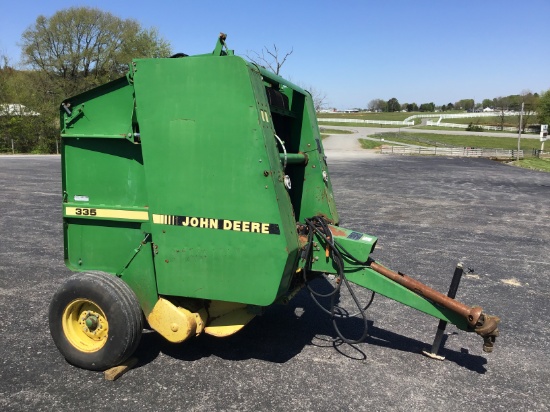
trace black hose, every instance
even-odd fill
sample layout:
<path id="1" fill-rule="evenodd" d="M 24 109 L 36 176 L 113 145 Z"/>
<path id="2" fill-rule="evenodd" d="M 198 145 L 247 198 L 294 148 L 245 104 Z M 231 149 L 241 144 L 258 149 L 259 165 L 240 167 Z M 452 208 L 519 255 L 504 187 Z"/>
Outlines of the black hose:
<path id="1" fill-rule="evenodd" d="M 305 255 L 306 261 L 304 266 L 303 275 L 305 284 L 315 304 L 324 312 L 330 315 L 335 331 L 340 339 L 345 343 L 352 344 L 363 342 L 368 337 L 368 321 L 366 315 L 366 311 L 373 301 L 375 293 L 373 292 L 369 301 L 363 308 L 345 275 L 344 268 L 344 257 L 349 261 L 362 264 L 366 264 L 357 259 L 352 255 L 342 246 L 335 241 L 326 222 L 322 217 L 317 216 L 310 219 L 305 219 L 307 225 L 309 229 L 308 236 L 308 243 L 305 250 Z M 338 278 L 335 287 L 330 293 L 324 294 L 315 291 L 309 284 L 307 277 L 307 271 L 311 270 L 312 256 L 312 246 L 315 233 L 326 243 L 329 249 L 336 268 Z M 358 339 L 354 339 L 346 338 L 341 332 L 337 324 L 337 319 L 343 319 L 357 316 L 361 315 L 364 325 L 362 336 Z M 359 311 L 351 315 L 344 309 L 335 304 L 335 300 L 337 295 L 341 288 L 344 283 Z M 325 308 L 319 301 L 318 298 L 330 298 L 330 309 Z"/>

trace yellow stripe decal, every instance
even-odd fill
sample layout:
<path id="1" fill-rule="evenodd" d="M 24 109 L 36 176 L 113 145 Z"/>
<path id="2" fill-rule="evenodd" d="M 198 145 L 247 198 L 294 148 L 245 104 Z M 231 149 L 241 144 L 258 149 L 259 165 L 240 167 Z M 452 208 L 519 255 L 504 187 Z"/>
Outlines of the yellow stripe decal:
<path id="1" fill-rule="evenodd" d="M 149 215 L 147 211 L 137 211 L 114 209 L 91 208 L 81 207 L 65 207 L 65 216 L 88 217 L 111 219 L 140 220 L 145 221 L 149 220 Z"/>

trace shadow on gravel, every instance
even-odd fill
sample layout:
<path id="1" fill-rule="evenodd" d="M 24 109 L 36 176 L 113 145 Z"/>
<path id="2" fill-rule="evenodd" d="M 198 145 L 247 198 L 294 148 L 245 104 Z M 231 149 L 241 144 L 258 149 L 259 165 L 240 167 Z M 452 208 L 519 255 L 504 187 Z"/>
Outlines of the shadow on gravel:
<path id="1" fill-rule="evenodd" d="M 139 360 L 138 368 L 155 360 L 160 353 L 184 361 L 195 361 L 212 356 L 227 360 L 237 361 L 255 359 L 276 363 L 285 363 L 301 352 L 306 346 L 310 345 L 322 348 L 332 347 L 345 358 L 361 361 L 367 360 L 368 344 L 419 355 L 423 349 L 429 348 L 429 344 L 374 326 L 372 321 L 368 321 L 369 336 L 364 343 L 357 345 L 349 345 L 337 339 L 329 317 L 320 311 L 313 302 L 306 291 L 301 291 L 287 306 L 277 305 L 269 307 L 263 315 L 256 318 L 237 334 L 224 338 L 216 338 L 206 334 L 179 344 L 172 344 L 153 331 L 144 334 L 135 355 Z M 486 372 L 484 365 L 488 362 L 484 357 L 444 349 L 439 352 L 448 360 L 460 366 L 481 374 Z M 338 324 L 343 335 L 350 338 L 359 337 L 362 333 L 363 321 L 358 318 L 352 318 Z M 321 292 L 329 291 L 329 285 L 317 281 L 317 287 L 321 286 Z"/>

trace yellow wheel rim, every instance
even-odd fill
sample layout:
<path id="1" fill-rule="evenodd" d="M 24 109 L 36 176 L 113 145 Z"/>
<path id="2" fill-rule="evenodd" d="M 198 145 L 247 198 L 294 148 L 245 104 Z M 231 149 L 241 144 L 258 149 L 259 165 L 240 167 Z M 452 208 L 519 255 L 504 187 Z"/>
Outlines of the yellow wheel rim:
<path id="1" fill-rule="evenodd" d="M 108 323 L 107 318 L 101 308 L 92 301 L 85 299 L 76 299 L 67 305 L 62 316 L 62 325 L 64 333 L 68 341 L 77 349 L 82 352 L 95 352 L 101 349 L 107 341 L 108 333 Z"/>

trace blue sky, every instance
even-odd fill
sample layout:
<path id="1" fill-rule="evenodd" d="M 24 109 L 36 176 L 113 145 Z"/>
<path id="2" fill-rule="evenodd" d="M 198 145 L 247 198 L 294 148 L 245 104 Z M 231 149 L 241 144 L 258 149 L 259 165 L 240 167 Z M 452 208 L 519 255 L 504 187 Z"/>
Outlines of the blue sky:
<path id="1" fill-rule="evenodd" d="M 276 44 L 281 51 L 295 50 L 282 69 L 281 75 L 301 85 L 313 87 L 326 93 L 329 105 L 340 108 L 365 107 L 371 99 L 396 97 L 400 103 L 413 102 L 442 104 L 468 98 L 478 101 L 502 95 L 518 94 L 527 89 L 539 93 L 550 88 L 550 0 L 414 1 L 410 0 L 316 1 L 295 0 L 261 1 L 235 0 L 230 2 L 212 1 L 80 0 L 24 0 L 4 4 L 0 18 L 0 54 L 7 55 L 13 64 L 19 61 L 21 52 L 18 46 L 23 31 L 32 24 L 40 14 L 50 16 L 59 10 L 73 6 L 91 6 L 110 12 L 122 18 L 135 18 L 145 27 L 156 27 L 175 52 L 194 54 L 212 51 L 218 32 L 228 33 L 227 45 L 240 55 Z"/>

